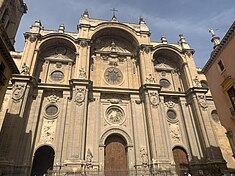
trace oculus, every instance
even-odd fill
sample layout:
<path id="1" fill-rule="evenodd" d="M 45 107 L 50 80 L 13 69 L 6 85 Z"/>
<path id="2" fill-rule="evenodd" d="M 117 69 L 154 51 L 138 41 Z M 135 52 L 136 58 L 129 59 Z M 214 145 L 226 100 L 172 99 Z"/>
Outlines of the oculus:
<path id="1" fill-rule="evenodd" d="M 60 81 L 64 79 L 64 75 L 63 72 L 59 71 L 53 71 L 51 74 L 51 79 L 54 81 Z"/>
<path id="2" fill-rule="evenodd" d="M 47 116 L 55 116 L 58 112 L 58 107 L 54 105 L 51 105 L 47 106 L 45 111 Z"/>
<path id="3" fill-rule="evenodd" d="M 116 85 L 121 83 L 123 79 L 123 76 L 121 72 L 118 68 L 112 67 L 108 68 L 107 68 L 104 74 L 105 79 L 109 84 Z"/>
<path id="4" fill-rule="evenodd" d="M 170 109 L 170 110 L 167 111 L 167 115 L 169 119 L 174 120 L 176 119 L 176 112 L 175 111 Z"/>
<path id="5" fill-rule="evenodd" d="M 168 88 L 170 86 L 170 82 L 166 79 L 161 79 L 159 82 L 162 87 L 164 88 Z"/>

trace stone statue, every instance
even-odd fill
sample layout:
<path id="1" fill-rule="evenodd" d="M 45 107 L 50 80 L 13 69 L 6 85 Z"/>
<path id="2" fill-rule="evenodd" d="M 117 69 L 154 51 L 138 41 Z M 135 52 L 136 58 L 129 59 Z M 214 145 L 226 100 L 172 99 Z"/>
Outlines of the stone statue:
<path id="1" fill-rule="evenodd" d="M 21 74 L 25 75 L 29 75 L 29 68 L 26 64 L 25 62 L 22 67 Z"/>

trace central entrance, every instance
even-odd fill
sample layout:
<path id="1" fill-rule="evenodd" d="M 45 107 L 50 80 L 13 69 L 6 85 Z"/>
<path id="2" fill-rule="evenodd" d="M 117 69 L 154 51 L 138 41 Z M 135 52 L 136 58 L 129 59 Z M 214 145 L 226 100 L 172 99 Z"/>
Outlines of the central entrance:
<path id="1" fill-rule="evenodd" d="M 127 174 L 127 155 L 126 146 L 127 144 L 125 140 L 121 137 L 117 135 L 111 135 L 106 139 L 105 144 L 104 161 L 105 176 L 126 176 Z"/>

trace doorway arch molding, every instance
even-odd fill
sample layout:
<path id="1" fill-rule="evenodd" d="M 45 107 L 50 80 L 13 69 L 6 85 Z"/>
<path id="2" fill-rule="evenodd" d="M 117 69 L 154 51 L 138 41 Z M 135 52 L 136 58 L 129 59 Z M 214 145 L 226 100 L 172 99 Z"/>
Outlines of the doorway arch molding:
<path id="1" fill-rule="evenodd" d="M 130 136 L 129 135 L 129 134 L 122 129 L 116 128 L 112 128 L 107 130 L 102 134 L 102 135 L 99 142 L 99 146 L 101 147 L 105 146 L 105 142 L 108 137 L 112 135 L 117 135 L 123 137 L 127 144 L 127 147 L 133 147 L 133 143 Z"/>

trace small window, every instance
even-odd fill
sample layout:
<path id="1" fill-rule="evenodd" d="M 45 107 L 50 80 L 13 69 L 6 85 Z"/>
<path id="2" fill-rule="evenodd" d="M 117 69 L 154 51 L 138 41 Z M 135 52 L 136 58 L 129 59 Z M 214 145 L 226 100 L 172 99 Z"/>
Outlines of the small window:
<path id="1" fill-rule="evenodd" d="M 227 92 L 231 102 L 234 110 L 235 110 L 235 91 L 234 87 L 231 87 L 230 90 L 229 88 Z"/>
<path id="2" fill-rule="evenodd" d="M 170 86 L 170 82 L 166 79 L 161 79 L 159 83 L 160 83 L 160 85 L 164 88 L 168 88 Z"/>
<path id="3" fill-rule="evenodd" d="M 224 65 L 221 59 L 218 63 L 218 65 L 220 69 L 220 71 L 223 71 L 224 69 Z"/>
<path id="4" fill-rule="evenodd" d="M 51 78 L 52 80 L 56 81 L 60 81 L 64 79 L 64 75 L 63 72 L 59 71 L 54 71 L 53 73 L 52 71 Z"/>

